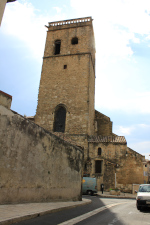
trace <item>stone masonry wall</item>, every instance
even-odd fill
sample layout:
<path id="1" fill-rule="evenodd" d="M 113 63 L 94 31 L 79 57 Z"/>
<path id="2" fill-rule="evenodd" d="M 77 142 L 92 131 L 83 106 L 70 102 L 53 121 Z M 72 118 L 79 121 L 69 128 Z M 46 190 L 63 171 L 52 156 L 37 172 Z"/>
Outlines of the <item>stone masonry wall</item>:
<path id="1" fill-rule="evenodd" d="M 28 202 L 66 201 L 69 200 L 81 200 L 81 182 L 83 158 L 83 153 L 81 149 L 61 139 L 21 116 L 16 114 L 2 106 L 0 106 L 0 149 L 0 204 Z"/>
<path id="2" fill-rule="evenodd" d="M 110 118 L 101 113 L 96 110 L 95 111 L 95 119 L 97 122 L 97 135 L 108 136 L 112 135 L 112 121 L 111 123 Z"/>
<path id="3" fill-rule="evenodd" d="M 12 96 L 7 94 L 7 93 L 0 91 L 0 105 L 2 105 L 9 109 L 11 108 Z"/>
<path id="4" fill-rule="evenodd" d="M 56 105 L 62 104 L 66 106 L 67 111 L 66 118 L 66 122 L 65 133 L 76 134 L 86 134 L 88 127 L 89 117 L 88 86 L 88 71 L 87 71 L 89 60 L 89 55 L 82 56 L 74 55 L 75 56 L 57 57 L 53 58 L 45 59 L 43 63 L 43 67 L 40 84 L 38 101 L 37 112 L 35 118 L 35 122 L 49 131 L 53 131 L 54 116 Z M 66 63 L 67 69 L 62 68 Z M 80 70 L 82 70 L 82 78 L 81 75 Z M 72 60 L 73 63 L 69 62 Z"/>
<path id="5" fill-rule="evenodd" d="M 55 109 L 60 104 L 64 105 L 66 109 L 66 119 L 65 134 L 81 134 L 90 135 L 94 134 L 94 103 L 95 81 L 95 49 L 92 24 L 92 21 L 78 23 L 76 19 L 76 23 L 71 23 L 69 20 L 68 24 L 62 25 L 58 25 L 65 23 L 64 21 L 58 22 L 53 26 L 49 26 L 47 36 L 40 84 L 39 90 L 37 111 L 35 118 L 35 122 L 49 131 L 53 131 Z M 54 55 L 55 42 L 56 40 L 61 40 L 60 54 Z M 78 37 L 78 44 L 72 46 L 71 41 L 73 37 Z"/>
<path id="6" fill-rule="evenodd" d="M 143 183 L 143 156 L 129 148 L 128 148 L 126 144 L 118 143 L 113 143 L 110 142 L 106 143 L 90 143 L 89 158 L 90 156 L 92 168 L 90 176 L 94 176 L 98 178 L 97 180 L 103 182 L 105 186 L 105 190 L 108 190 L 115 187 L 115 172 L 116 174 L 116 181 L 117 187 L 121 189 L 122 191 L 126 191 L 131 192 L 132 190 L 132 184 L 138 184 Z M 95 171 L 95 160 L 99 160 L 103 161 L 103 166 L 101 174 L 96 174 Z M 102 148 L 102 152 L 101 155 L 98 155 L 98 148 Z M 98 187 L 99 189 L 100 187 L 100 182 Z"/>

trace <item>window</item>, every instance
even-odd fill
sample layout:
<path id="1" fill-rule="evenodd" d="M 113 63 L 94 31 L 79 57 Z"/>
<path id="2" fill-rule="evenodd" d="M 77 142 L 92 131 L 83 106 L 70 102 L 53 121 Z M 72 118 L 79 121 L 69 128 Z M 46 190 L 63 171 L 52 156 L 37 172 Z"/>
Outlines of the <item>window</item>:
<path id="1" fill-rule="evenodd" d="M 55 43 L 55 52 L 54 53 L 55 55 L 60 54 L 61 40 L 56 40 Z"/>
<path id="2" fill-rule="evenodd" d="M 63 132 L 64 134 L 65 130 L 65 126 L 66 116 L 66 111 L 65 107 L 61 106 L 60 106 L 56 109 L 55 113 L 54 122 L 54 132 Z"/>
<path id="3" fill-rule="evenodd" d="M 100 149 L 102 148 L 98 148 L 98 155 L 101 155 L 102 150 Z"/>
<path id="4" fill-rule="evenodd" d="M 76 37 L 72 38 L 71 43 L 73 45 L 79 44 L 78 43 L 78 39 L 79 38 Z"/>
<path id="5" fill-rule="evenodd" d="M 67 65 L 64 65 L 64 69 L 67 69 Z"/>
<path id="6" fill-rule="evenodd" d="M 101 173 L 102 171 L 102 161 L 100 160 L 96 160 L 95 163 L 95 173 Z"/>

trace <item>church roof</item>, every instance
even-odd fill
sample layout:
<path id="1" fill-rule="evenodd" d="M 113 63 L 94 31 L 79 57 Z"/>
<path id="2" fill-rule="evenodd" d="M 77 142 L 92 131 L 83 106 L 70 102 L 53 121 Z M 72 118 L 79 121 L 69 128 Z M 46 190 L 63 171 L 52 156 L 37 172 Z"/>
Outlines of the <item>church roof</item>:
<path id="1" fill-rule="evenodd" d="M 88 142 L 93 143 L 107 143 L 105 142 L 109 143 L 107 142 L 114 143 L 120 143 L 125 144 L 127 143 L 125 137 L 123 136 L 90 136 L 89 135 Z"/>

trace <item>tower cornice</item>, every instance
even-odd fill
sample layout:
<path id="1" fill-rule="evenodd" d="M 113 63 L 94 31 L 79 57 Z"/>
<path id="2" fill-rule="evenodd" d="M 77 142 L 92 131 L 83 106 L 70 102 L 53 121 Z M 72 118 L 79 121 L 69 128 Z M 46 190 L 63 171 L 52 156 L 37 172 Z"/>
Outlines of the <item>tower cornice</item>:
<path id="1" fill-rule="evenodd" d="M 80 18 L 67 20 L 59 21 L 51 22 L 50 21 L 49 26 L 45 26 L 48 28 L 48 31 L 55 30 L 70 28 L 72 28 L 82 26 L 87 26 L 92 25 L 92 21 L 93 21 L 92 17 L 83 17 L 85 18 Z"/>

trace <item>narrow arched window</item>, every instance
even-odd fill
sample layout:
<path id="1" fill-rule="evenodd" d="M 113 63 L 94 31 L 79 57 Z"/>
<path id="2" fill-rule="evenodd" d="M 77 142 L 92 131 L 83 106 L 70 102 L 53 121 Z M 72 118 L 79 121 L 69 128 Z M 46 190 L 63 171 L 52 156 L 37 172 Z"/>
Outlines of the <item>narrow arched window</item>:
<path id="1" fill-rule="evenodd" d="M 63 133 L 65 132 L 65 128 L 66 114 L 66 110 L 63 106 L 59 106 L 56 110 L 55 112 L 54 123 L 54 132 L 63 132 Z"/>
<path id="2" fill-rule="evenodd" d="M 100 149 L 102 148 L 98 148 L 98 155 L 101 155 L 102 150 Z"/>
<path id="3" fill-rule="evenodd" d="M 56 40 L 55 43 L 55 48 L 54 53 L 55 55 L 60 54 L 61 40 Z"/>
<path id="4" fill-rule="evenodd" d="M 73 45 L 79 44 L 78 43 L 78 39 L 79 38 L 76 37 L 72 38 L 71 43 Z"/>

